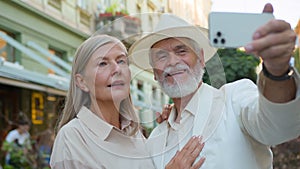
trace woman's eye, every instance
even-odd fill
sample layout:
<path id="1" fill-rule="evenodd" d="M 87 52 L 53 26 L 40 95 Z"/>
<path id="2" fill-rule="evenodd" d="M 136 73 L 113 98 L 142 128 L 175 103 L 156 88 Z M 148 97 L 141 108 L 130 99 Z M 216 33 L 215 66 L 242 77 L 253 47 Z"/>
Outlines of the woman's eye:
<path id="1" fill-rule="evenodd" d="M 125 59 L 121 59 L 116 62 L 119 64 L 127 64 L 127 61 Z"/>
<path id="2" fill-rule="evenodd" d="M 99 65 L 101 67 L 103 67 L 107 65 L 107 63 L 105 62 L 100 62 Z"/>

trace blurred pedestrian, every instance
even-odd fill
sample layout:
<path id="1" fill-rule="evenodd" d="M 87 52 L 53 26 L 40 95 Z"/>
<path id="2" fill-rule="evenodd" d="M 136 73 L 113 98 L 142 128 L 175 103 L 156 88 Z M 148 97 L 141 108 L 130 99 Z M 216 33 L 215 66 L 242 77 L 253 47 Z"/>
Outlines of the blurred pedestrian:
<path id="1" fill-rule="evenodd" d="M 26 163 L 28 162 L 27 156 L 30 150 L 32 149 L 31 144 L 29 131 L 30 127 L 30 123 L 27 119 L 21 118 L 17 120 L 16 125 L 17 123 L 17 128 L 12 130 L 8 133 L 2 146 L 2 150 L 6 151 L 5 161 L 5 165 L 8 165 L 14 168 L 21 168 L 25 165 L 30 165 Z"/>
<path id="2" fill-rule="evenodd" d="M 51 128 L 47 128 L 47 129 L 39 134 L 38 133 L 36 144 L 37 147 L 36 147 L 38 155 L 38 167 L 41 168 L 49 167 L 50 169 L 50 158 L 54 141 L 55 133 L 54 135 L 54 130 Z"/>

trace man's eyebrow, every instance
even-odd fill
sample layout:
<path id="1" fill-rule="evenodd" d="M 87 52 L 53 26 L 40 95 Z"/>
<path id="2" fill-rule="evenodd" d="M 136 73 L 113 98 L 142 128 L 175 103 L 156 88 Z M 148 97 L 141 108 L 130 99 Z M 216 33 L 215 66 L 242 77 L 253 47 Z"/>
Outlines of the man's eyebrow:
<path id="1" fill-rule="evenodd" d="M 156 48 L 152 48 L 156 50 L 151 50 L 151 54 L 157 55 L 164 54 L 168 51 L 162 49 Z"/>
<path id="2" fill-rule="evenodd" d="M 184 44 L 179 44 L 181 45 L 178 45 L 173 48 L 174 50 L 183 49 L 188 49 L 188 46 Z"/>
<path id="3" fill-rule="evenodd" d="M 165 54 L 167 51 L 166 50 L 158 48 L 150 48 L 155 50 L 150 50 L 150 54 L 154 55 L 158 56 L 156 55 Z M 175 46 L 171 49 L 174 51 L 182 49 L 188 49 L 190 48 L 186 45 L 184 44 L 180 44 Z"/>

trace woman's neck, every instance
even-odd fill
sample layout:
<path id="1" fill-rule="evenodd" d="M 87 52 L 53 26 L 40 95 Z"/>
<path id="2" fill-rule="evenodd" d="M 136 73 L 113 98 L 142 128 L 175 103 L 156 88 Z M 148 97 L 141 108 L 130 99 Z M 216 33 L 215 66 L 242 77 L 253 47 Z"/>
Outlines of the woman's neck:
<path id="1" fill-rule="evenodd" d="M 120 115 L 119 108 L 120 104 L 117 104 L 113 102 L 104 102 L 102 101 L 95 104 L 92 104 L 91 108 L 92 112 L 93 112 L 97 115 L 102 119 L 108 123 L 120 129 L 121 127 L 120 122 L 120 118 L 119 120 Z"/>

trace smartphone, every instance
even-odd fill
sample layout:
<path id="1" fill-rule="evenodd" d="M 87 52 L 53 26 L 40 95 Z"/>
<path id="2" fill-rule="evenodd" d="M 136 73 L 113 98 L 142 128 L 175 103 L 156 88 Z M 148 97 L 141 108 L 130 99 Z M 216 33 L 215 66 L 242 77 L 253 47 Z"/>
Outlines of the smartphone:
<path id="1" fill-rule="evenodd" d="M 266 23 L 270 20 L 274 18 L 273 13 L 259 13 L 261 14 L 253 13 L 243 13 L 221 12 L 211 12 L 209 15 L 209 34 L 210 44 L 215 47 L 220 48 L 235 48 L 242 47 L 251 42 L 254 32 L 261 26 Z"/>

